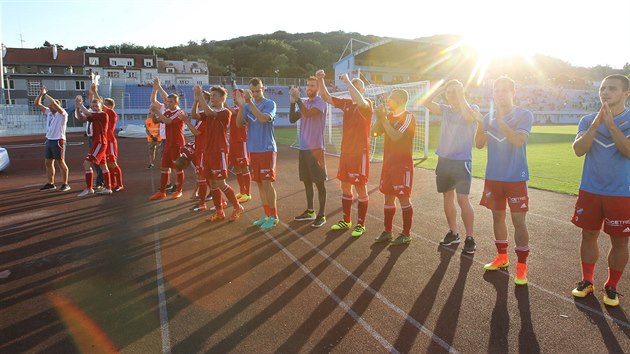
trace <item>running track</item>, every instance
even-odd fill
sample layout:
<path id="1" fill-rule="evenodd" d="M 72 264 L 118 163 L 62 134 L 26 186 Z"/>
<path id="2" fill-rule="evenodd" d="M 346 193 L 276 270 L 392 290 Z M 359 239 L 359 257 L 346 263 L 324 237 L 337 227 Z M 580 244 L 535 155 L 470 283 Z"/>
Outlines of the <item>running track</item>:
<path id="1" fill-rule="evenodd" d="M 204 216 L 191 212 L 189 194 L 193 185 L 192 172 L 187 171 L 185 194 L 182 199 L 148 202 L 148 196 L 158 188 L 159 170 L 146 170 L 145 143 L 142 139 L 119 139 L 126 191 L 108 197 L 76 198 L 84 184 L 81 163 L 87 149 L 79 136 L 70 136 L 68 152 L 72 192 L 38 192 L 45 179 L 42 146 L 29 147 L 28 143 L 41 143 L 42 137 L 2 138 L 1 145 L 10 145 L 11 169 L 0 175 L 0 271 L 9 270 L 12 274 L 0 280 L 0 352 L 93 353 L 97 352 L 160 353 L 268 353 L 325 352 L 348 353 L 410 352 L 417 353 L 462 352 L 629 352 L 630 344 L 629 297 L 621 297 L 621 306 L 613 309 L 603 306 L 601 290 L 583 300 L 574 300 L 569 293 L 579 278 L 579 230 L 568 221 L 573 209 L 574 197 L 531 189 L 529 286 L 513 285 L 514 266 L 507 272 L 484 272 L 482 265 L 495 256 L 490 211 L 477 206 L 483 182 L 475 179 L 471 196 L 476 213 L 477 252 L 472 256 L 463 256 L 460 247 L 440 247 L 438 243 L 446 230 L 440 195 L 435 192 L 434 172 L 417 168 L 414 183 L 414 213 L 413 242 L 405 248 L 371 243 L 381 230 L 383 197 L 376 188 L 381 164 L 373 164 L 366 235 L 358 239 L 328 229 L 341 215 L 340 189 L 336 180 L 328 181 L 328 224 L 319 230 L 291 219 L 305 208 L 303 188 L 297 177 L 297 150 L 280 147 L 277 188 L 281 223 L 266 234 L 249 225 L 263 213 L 255 193 L 239 222 L 204 223 Z M 602 285 L 606 277 L 605 255 L 610 245 L 605 234 L 600 241 L 602 252 L 596 270 L 596 285 Z M 337 158 L 327 157 L 329 177 L 336 176 Z M 618 290 L 630 295 L 627 273 Z M 399 209 L 394 224 L 401 225 Z M 516 262 L 511 243 L 509 256 Z"/>

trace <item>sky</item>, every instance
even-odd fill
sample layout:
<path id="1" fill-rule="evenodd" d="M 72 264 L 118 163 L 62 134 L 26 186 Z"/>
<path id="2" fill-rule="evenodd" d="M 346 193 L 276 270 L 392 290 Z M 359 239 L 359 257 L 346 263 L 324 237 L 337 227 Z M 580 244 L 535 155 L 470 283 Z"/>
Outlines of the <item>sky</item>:
<path id="1" fill-rule="evenodd" d="M 622 68 L 625 63 L 630 62 L 630 0 L 531 0 L 527 1 L 495 0 L 376 1 L 361 3 L 355 0 L 279 1 L 241 0 L 237 2 L 209 0 L 151 0 L 0 0 L 1 29 L 0 40 L 6 47 L 39 48 L 45 41 L 61 44 L 70 50 L 80 46 L 100 46 L 127 43 L 145 46 L 169 47 L 193 41 L 230 39 L 235 37 L 284 31 L 292 33 L 344 31 L 378 36 L 411 39 L 440 34 L 456 34 L 466 36 L 469 43 L 479 48 L 489 56 L 517 53 L 525 55 L 544 54 L 558 58 L 578 66 L 609 65 L 614 68 Z"/>

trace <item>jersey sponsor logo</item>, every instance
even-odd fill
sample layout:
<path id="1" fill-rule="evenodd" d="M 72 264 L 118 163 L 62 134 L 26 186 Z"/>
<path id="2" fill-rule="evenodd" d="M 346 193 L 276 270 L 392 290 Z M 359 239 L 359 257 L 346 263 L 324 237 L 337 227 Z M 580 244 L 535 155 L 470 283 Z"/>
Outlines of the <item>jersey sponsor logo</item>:
<path id="1" fill-rule="evenodd" d="M 606 218 L 605 217 L 605 222 L 608 226 L 617 227 L 622 227 L 626 225 L 630 225 L 630 220 L 613 220 Z"/>
<path id="2" fill-rule="evenodd" d="M 511 197 L 509 198 L 509 202 L 512 204 L 517 204 L 521 202 L 527 201 L 527 197 L 523 196 L 524 197 Z"/>

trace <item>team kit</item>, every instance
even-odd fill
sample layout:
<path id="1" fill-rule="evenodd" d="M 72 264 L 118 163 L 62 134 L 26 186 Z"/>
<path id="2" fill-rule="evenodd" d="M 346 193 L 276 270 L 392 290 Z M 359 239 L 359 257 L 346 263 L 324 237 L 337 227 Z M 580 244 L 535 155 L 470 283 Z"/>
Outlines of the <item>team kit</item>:
<path id="1" fill-rule="evenodd" d="M 264 96 L 265 84 L 258 78 L 251 79 L 247 89 L 232 88 L 233 107 L 226 106 L 228 91 L 219 85 L 205 91 L 198 85 L 193 88 L 194 100 L 190 114 L 180 108 L 178 94 L 167 94 L 157 77 L 153 83 L 149 113 L 145 123 L 151 168 L 157 147 L 161 150 L 160 189 L 148 198 L 152 201 L 182 198 L 185 168 L 193 166 L 197 183 L 193 197 L 199 201 L 191 210 L 198 212 L 210 211 L 207 222 L 237 221 L 245 210 L 243 205 L 252 199 L 251 183 L 255 183 L 264 213 L 252 223 L 264 231 L 274 228 L 279 221 L 275 186 L 277 151 L 274 129 L 276 102 Z M 370 139 L 375 136 L 383 136 L 384 144 L 379 190 L 384 196 L 382 231 L 373 242 L 406 245 L 412 241 L 413 207 L 411 200 L 414 172 L 413 152 L 416 118 L 407 108 L 409 93 L 403 89 L 394 89 L 379 106 L 364 97 L 365 85 L 360 78 L 351 79 L 345 74 L 338 78 L 346 85 L 349 98 L 333 97 L 324 83 L 325 71 L 320 70 L 306 80 L 305 95 L 295 86 L 289 90 L 290 105 L 289 120 L 299 124 L 299 178 L 305 186 L 306 209 L 293 220 L 310 222 L 314 228 L 326 225 L 325 207 L 327 198 L 324 132 L 328 106 L 343 112 L 341 149 L 337 177 L 341 184 L 342 219 L 330 227 L 334 231 L 350 231 L 352 237 L 361 237 L 367 232 L 366 218 L 369 201 L 368 191 Z M 474 213 L 469 197 L 472 179 L 472 148 L 486 148 L 488 159 L 480 204 L 491 210 L 497 257 L 483 266 L 487 271 L 509 268 L 507 210 L 514 229 L 513 239 L 516 262 L 514 281 L 518 286 L 528 284 L 527 259 L 530 251 L 526 215 L 529 209 L 527 182 L 529 178 L 526 148 L 534 120 L 532 112 L 514 104 L 516 83 L 503 75 L 495 80 L 493 86 L 493 108 L 485 115 L 465 98 L 464 85 L 456 80 L 447 81 L 423 97 L 422 105 L 441 121 L 436 178 L 437 192 L 442 194 L 448 231 L 440 243 L 443 247 L 464 242 L 463 253 L 475 253 Z M 628 260 L 628 241 L 630 233 L 630 111 L 626 106 L 630 93 L 630 80 L 624 75 L 610 75 L 602 80 L 599 91 L 602 108 L 581 118 L 573 148 L 576 156 L 585 156 L 581 184 L 571 222 L 582 230 L 580 249 L 582 278 L 571 292 L 574 297 L 583 298 L 595 291 L 594 268 L 599 255 L 598 237 L 602 228 L 612 244 L 608 258 L 608 278 L 604 284 L 604 305 L 619 306 L 619 294 L 616 290 Z M 99 97 L 97 84 L 90 85 L 88 109 L 79 95 L 76 99 L 75 117 L 89 126 L 90 143 L 84 166 L 86 185 L 79 197 L 124 191 L 115 133 L 117 117 L 114 99 Z M 60 167 L 64 181 L 59 190 L 70 191 L 65 162 L 65 131 L 68 115 L 43 87 L 35 102 L 47 118 L 46 163 L 48 182 L 40 190 L 54 190 L 54 161 Z M 394 236 L 393 225 L 398 203 L 403 218 L 402 232 Z M 227 182 L 229 165 L 237 176 L 238 192 Z M 457 224 L 458 206 L 465 233 L 460 237 Z M 184 125 L 192 132 L 195 140 L 187 143 L 184 136 Z M 352 219 L 352 204 L 357 200 L 357 217 Z M 94 169 L 100 169 L 96 187 L 93 182 Z M 231 214 L 226 216 L 227 203 L 233 205 Z M 317 189 L 318 209 L 314 208 Z M 169 182 L 175 172 L 174 186 Z M 47 107 L 41 103 L 46 97 Z"/>

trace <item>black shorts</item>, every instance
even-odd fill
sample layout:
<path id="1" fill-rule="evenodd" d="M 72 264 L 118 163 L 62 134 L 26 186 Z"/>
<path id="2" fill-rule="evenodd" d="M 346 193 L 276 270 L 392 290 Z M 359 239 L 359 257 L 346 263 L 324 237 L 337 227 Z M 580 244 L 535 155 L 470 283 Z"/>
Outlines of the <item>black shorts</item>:
<path id="1" fill-rule="evenodd" d="M 300 181 L 315 183 L 323 182 L 327 180 L 327 175 L 324 156 L 324 149 L 316 149 L 312 150 L 299 150 L 299 177 Z"/>
<path id="2" fill-rule="evenodd" d="M 45 159 L 64 160 L 65 158 L 65 153 L 66 145 L 64 139 L 55 140 L 51 140 L 47 139 L 45 143 Z"/>
<path id="3" fill-rule="evenodd" d="M 436 173 L 436 181 L 438 193 L 444 193 L 455 189 L 458 194 L 470 194 L 472 177 L 471 168 L 471 161 L 461 160 L 453 160 L 441 157 L 439 157 L 435 173 Z"/>

